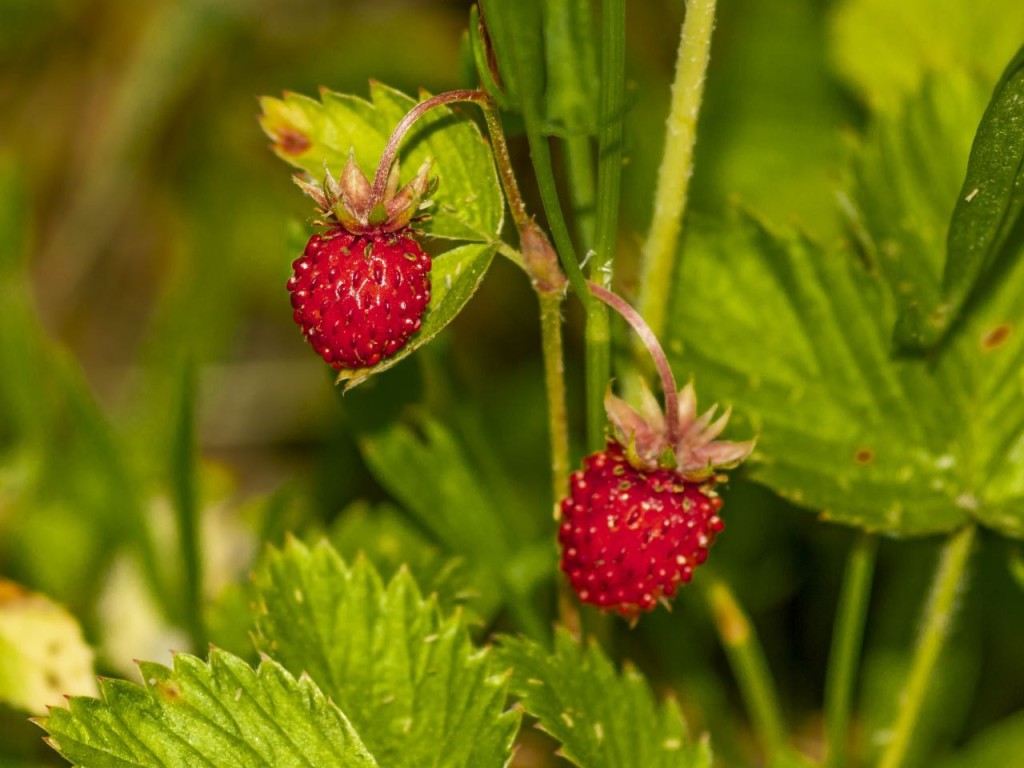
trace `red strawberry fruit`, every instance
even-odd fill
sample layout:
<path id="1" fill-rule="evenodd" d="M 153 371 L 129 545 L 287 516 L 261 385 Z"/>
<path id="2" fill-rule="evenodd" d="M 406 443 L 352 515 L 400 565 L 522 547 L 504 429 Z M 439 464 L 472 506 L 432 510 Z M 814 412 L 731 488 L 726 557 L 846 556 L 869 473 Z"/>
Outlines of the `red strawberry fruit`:
<path id="1" fill-rule="evenodd" d="M 322 188 L 298 179 L 297 183 L 314 199 L 324 217 L 325 232 L 311 237 L 302 256 L 293 262 L 294 274 L 287 282 L 296 321 L 315 350 L 336 370 L 371 367 L 402 349 L 419 329 L 430 298 L 430 261 L 408 227 L 430 189 L 428 162 L 408 185 L 399 191 L 397 162 L 381 199 L 375 202 L 369 182 L 351 155 L 339 181 L 328 174 Z"/>
<path id="2" fill-rule="evenodd" d="M 669 445 L 665 417 L 648 391 L 641 414 L 609 393 L 605 405 L 615 431 L 606 448 L 585 458 L 582 470 L 572 473 L 569 496 L 561 502 L 562 521 L 559 533 L 562 555 L 561 566 L 581 600 L 632 619 L 674 596 L 679 586 L 691 580 L 694 569 L 706 560 L 710 545 L 724 526 L 719 514 L 722 504 L 714 486 L 725 479 L 719 470 L 736 466 L 753 450 L 753 442 L 715 441 L 726 425 L 728 412 L 715 420 L 713 408 L 698 418 L 693 387 L 689 385 L 679 392 L 676 445 Z"/>

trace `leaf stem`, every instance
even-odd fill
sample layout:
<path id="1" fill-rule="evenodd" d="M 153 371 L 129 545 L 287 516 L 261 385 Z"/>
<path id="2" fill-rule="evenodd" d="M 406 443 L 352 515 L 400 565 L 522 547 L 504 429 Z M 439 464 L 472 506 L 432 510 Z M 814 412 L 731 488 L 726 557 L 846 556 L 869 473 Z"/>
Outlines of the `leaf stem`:
<path id="1" fill-rule="evenodd" d="M 698 117 L 702 100 L 715 17 L 716 0 L 688 0 L 677 57 L 676 71 L 671 93 L 671 106 L 667 124 L 665 147 L 659 171 L 651 228 L 643 250 L 638 308 L 658 335 L 663 331 L 687 198 L 688 186 L 693 170 L 693 155 Z"/>
<path id="2" fill-rule="evenodd" d="M 661 344 L 641 315 L 624 300 L 606 288 L 592 282 L 588 284 L 593 295 L 619 313 L 633 328 L 650 354 L 660 376 L 665 404 L 667 435 L 667 443 L 671 446 L 677 445 L 679 436 L 678 393 L 673 373 Z"/>
<path id="3" fill-rule="evenodd" d="M 785 729 L 777 694 L 763 651 L 748 617 L 727 584 L 713 576 L 708 576 L 705 594 L 715 624 L 754 725 L 760 736 L 766 755 L 765 763 L 771 765 L 775 757 L 787 750 Z"/>
<path id="4" fill-rule="evenodd" d="M 879 540 L 871 533 L 861 533 L 854 543 L 847 560 L 834 629 L 825 687 L 826 768 L 841 768 L 845 763 L 855 674 L 859 659 Z"/>
<path id="5" fill-rule="evenodd" d="M 905 760 L 937 662 L 950 630 L 957 606 L 957 597 L 964 580 L 965 573 L 976 532 L 976 524 L 970 523 L 951 535 L 944 546 L 933 578 L 931 591 L 923 613 L 923 620 L 909 674 L 901 695 L 900 705 L 896 720 L 891 729 L 891 736 L 878 764 L 880 768 L 898 768 Z"/>

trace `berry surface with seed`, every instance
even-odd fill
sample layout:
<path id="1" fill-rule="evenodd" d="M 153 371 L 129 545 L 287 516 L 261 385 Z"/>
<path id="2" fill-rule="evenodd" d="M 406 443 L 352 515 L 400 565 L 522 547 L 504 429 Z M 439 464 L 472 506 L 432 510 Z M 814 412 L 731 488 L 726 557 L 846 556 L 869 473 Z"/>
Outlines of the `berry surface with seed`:
<path id="1" fill-rule="evenodd" d="M 561 502 L 562 521 L 559 532 L 562 554 L 561 567 L 581 601 L 634 619 L 641 611 L 651 610 L 663 599 L 672 599 L 680 585 L 691 580 L 693 570 L 707 559 L 708 549 L 724 525 L 718 513 L 723 503 L 714 491 L 714 476 L 691 482 L 672 469 L 644 469 L 631 466 L 620 443 L 610 439 L 605 450 L 590 455 L 584 460 L 583 469 L 571 475 L 570 495 Z"/>
<path id="2" fill-rule="evenodd" d="M 356 235 L 342 227 L 335 227 L 310 239 L 301 257 L 293 262 L 293 274 L 287 284 L 296 321 L 317 353 L 335 369 L 353 369 L 373 366 L 398 352 L 421 327 L 422 318 L 430 299 L 430 260 L 408 229 L 395 232 L 373 231 Z"/>

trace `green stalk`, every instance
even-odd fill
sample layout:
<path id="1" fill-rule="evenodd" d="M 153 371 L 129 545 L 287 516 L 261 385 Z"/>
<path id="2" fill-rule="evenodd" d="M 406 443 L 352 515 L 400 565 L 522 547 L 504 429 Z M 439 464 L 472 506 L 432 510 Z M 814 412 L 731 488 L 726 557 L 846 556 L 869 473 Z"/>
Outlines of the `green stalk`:
<path id="1" fill-rule="evenodd" d="M 586 254 L 594 248 L 596 216 L 595 179 L 591 139 L 587 136 L 571 136 L 565 140 L 565 164 L 569 182 L 568 189 L 572 205 L 572 209 L 580 244 Z"/>
<path id="2" fill-rule="evenodd" d="M 598 151 L 598 184 L 595 213 L 596 217 L 595 249 L 589 271 L 591 281 L 606 289 L 611 287 L 616 246 L 623 152 L 623 114 L 625 71 L 625 0 L 604 0 L 601 4 L 602 10 L 600 76 Z M 599 450 L 604 446 L 606 418 L 603 405 L 603 398 L 611 377 L 610 330 L 608 310 L 603 306 L 588 315 L 585 336 L 587 369 L 586 373 L 587 433 L 589 451 Z"/>
<path id="3" fill-rule="evenodd" d="M 877 537 L 863 532 L 854 543 L 847 561 L 833 635 L 825 688 L 826 768 L 842 768 L 845 763 L 855 674 L 859 660 L 878 546 Z"/>
<path id="4" fill-rule="evenodd" d="M 748 617 L 727 585 L 713 576 L 707 576 L 705 594 L 719 635 L 755 728 L 759 734 L 765 753 L 765 763 L 771 765 L 776 757 L 787 750 L 785 730 L 777 694 L 763 651 Z"/>
<path id="5" fill-rule="evenodd" d="M 933 579 L 931 591 L 923 615 L 923 620 L 909 675 L 901 695 L 899 713 L 890 731 L 892 735 L 878 763 L 879 768 L 898 768 L 905 760 L 938 659 L 948 636 L 956 610 L 958 593 L 963 582 L 977 528 L 972 522 L 951 535 L 944 546 Z"/>
<path id="6" fill-rule="evenodd" d="M 665 147 L 659 173 L 651 228 L 642 255 L 640 291 L 637 306 L 656 334 L 661 335 L 665 325 L 668 299 L 676 263 L 683 217 L 686 208 L 688 187 L 693 168 L 693 150 L 696 138 L 696 127 L 702 99 L 715 17 L 716 0 L 688 0 L 677 57 L 676 71 L 671 93 L 671 106 L 667 124 Z"/>

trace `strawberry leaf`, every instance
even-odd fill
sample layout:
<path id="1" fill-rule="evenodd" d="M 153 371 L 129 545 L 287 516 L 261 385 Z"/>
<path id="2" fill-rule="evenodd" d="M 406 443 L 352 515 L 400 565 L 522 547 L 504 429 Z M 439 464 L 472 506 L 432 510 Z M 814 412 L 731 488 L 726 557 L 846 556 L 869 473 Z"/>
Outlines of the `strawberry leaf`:
<path id="1" fill-rule="evenodd" d="M 352 151 L 363 170 L 371 180 L 393 128 L 418 101 L 375 81 L 370 88 L 370 102 L 351 95 L 322 90 L 320 101 L 289 92 L 281 99 L 262 97 L 261 125 L 273 142 L 272 149 L 281 159 L 322 181 L 326 166 L 337 177 Z M 505 207 L 490 150 L 473 121 L 443 105 L 424 115 L 405 136 L 399 155 L 403 183 L 407 182 L 426 159 L 433 160 L 432 173 L 440 183 L 432 198 L 431 217 L 416 228 L 433 237 L 491 243 L 500 233 Z"/>
<path id="2" fill-rule="evenodd" d="M 293 671 L 306 671 L 345 712 L 379 763 L 391 767 L 434 765 L 489 768 L 507 764 L 519 716 L 505 711 L 506 679 L 497 672 L 489 652 L 473 647 L 461 617 L 442 618 L 433 599 L 424 599 L 409 574 L 403 570 L 386 586 L 365 559 L 349 568 L 327 544 L 309 549 L 293 540 L 281 551 L 271 551 L 256 576 L 260 607 L 257 644 Z"/>
<path id="3" fill-rule="evenodd" d="M 489 267 L 495 251 L 493 245 L 467 244 L 447 251 L 433 259 L 430 273 L 431 287 L 431 299 L 423 316 L 421 328 L 401 350 L 372 367 L 340 370 L 336 382 L 345 382 L 345 391 L 352 389 L 373 375 L 388 369 L 429 342 L 457 316 L 479 287 Z"/>
<path id="4" fill-rule="evenodd" d="M 554 653 L 527 639 L 504 637 L 498 650 L 502 660 L 512 668 L 512 688 L 527 712 L 538 718 L 543 729 L 562 743 L 560 753 L 579 768 L 711 768 L 711 752 L 707 741 L 691 742 L 677 704 L 671 698 L 658 707 L 646 679 L 628 664 L 620 675 L 596 643 L 581 647 L 564 629 L 556 632 Z"/>
<path id="5" fill-rule="evenodd" d="M 50 733 L 50 743 L 69 761 L 84 768 L 112 768 L 202 765 L 211 768 L 229 767 L 306 768 L 311 765 L 342 765 L 353 768 L 375 768 L 378 764 L 366 750 L 347 719 L 308 678 L 293 679 L 279 664 L 265 659 L 256 670 L 226 652 L 213 649 L 208 663 L 187 654 L 176 655 L 171 669 L 147 662 L 140 665 L 145 687 L 118 680 L 102 680 L 100 698 L 75 697 L 69 701 L 69 709 L 55 709 L 39 723 Z"/>
<path id="6" fill-rule="evenodd" d="M 936 361 L 895 356 L 888 339 L 895 320 L 895 304 L 887 283 L 847 249 L 828 250 L 798 235 L 775 232 L 748 217 L 737 216 L 723 227 L 694 223 L 690 228 L 675 300 L 668 347 L 678 372 L 691 373 L 718 398 L 735 405 L 738 419 L 747 418 L 760 439 L 749 469 L 754 477 L 793 502 L 819 510 L 824 518 L 895 535 L 912 535 L 951 530 L 971 517 L 1016 538 L 1024 536 L 1024 404 L 1020 371 L 1024 366 L 1024 336 L 1020 328 L 1020 307 L 1024 305 L 1024 258 L 969 319 L 958 328 Z"/>

